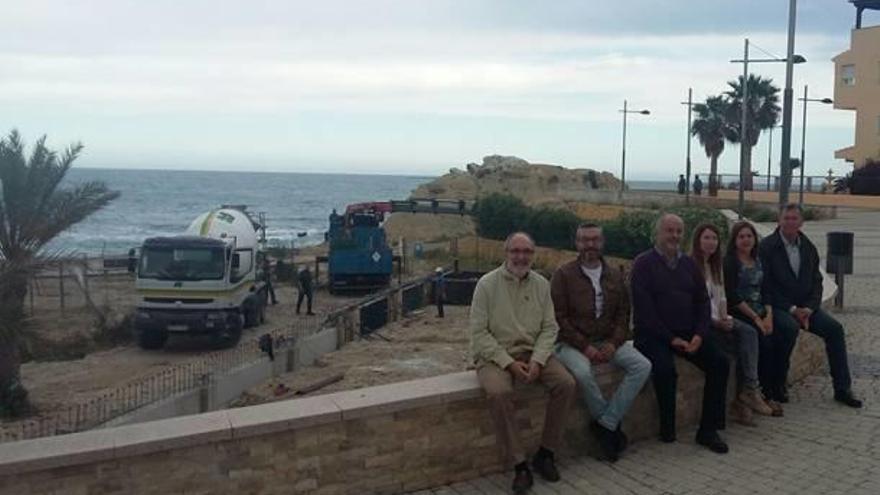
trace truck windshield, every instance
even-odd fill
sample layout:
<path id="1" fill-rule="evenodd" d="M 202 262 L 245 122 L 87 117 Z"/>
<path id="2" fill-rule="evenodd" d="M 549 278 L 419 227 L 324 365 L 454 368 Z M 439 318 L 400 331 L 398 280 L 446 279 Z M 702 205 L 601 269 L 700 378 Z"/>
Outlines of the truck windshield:
<path id="1" fill-rule="evenodd" d="M 223 279 L 225 272 L 225 259 L 223 250 L 214 248 L 187 248 L 165 247 L 152 247 L 143 249 L 138 274 L 139 278 L 149 278 L 163 280 L 212 280 Z"/>

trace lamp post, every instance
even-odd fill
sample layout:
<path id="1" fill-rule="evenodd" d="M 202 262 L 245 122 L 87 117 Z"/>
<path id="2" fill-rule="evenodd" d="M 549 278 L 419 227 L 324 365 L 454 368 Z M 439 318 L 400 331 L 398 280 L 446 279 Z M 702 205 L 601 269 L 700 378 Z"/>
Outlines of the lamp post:
<path id="1" fill-rule="evenodd" d="M 690 177 L 692 168 L 691 159 L 691 145 L 692 137 L 691 133 L 692 119 L 692 110 L 694 104 L 692 100 L 692 88 L 688 88 L 688 101 L 680 103 L 688 106 L 687 122 L 687 131 L 686 160 L 686 188 L 685 193 L 686 205 L 690 205 Z M 710 177 L 710 190 L 712 187 Z"/>
<path id="2" fill-rule="evenodd" d="M 624 100 L 624 105 L 622 110 L 618 110 L 623 114 L 623 125 L 622 148 L 621 173 L 621 185 L 619 193 L 619 197 L 622 198 L 625 188 L 626 178 L 625 180 L 626 162 L 626 141 L 627 119 L 627 114 L 631 113 L 635 114 L 650 115 L 649 111 L 645 109 L 641 110 L 628 110 L 628 104 L 627 100 Z"/>
<path id="3" fill-rule="evenodd" d="M 773 125 L 769 129 L 768 157 L 767 164 L 767 191 L 770 192 L 771 190 L 772 170 L 772 152 L 773 134 L 773 130 L 782 126 Z"/>
<path id="4" fill-rule="evenodd" d="M 806 131 L 807 113 L 807 106 L 808 102 L 816 102 L 826 104 L 832 104 L 833 100 L 829 98 L 814 99 L 808 98 L 808 85 L 805 85 L 803 98 L 798 99 L 803 102 L 802 140 L 800 160 L 800 180 L 799 199 L 798 204 L 803 208 L 804 186 L 805 152 Z"/>
<path id="5" fill-rule="evenodd" d="M 791 144 L 793 91 L 792 87 L 794 58 L 794 52 L 797 0 L 790 0 L 789 7 L 786 71 L 785 88 L 783 94 L 783 126 L 781 150 L 779 204 L 780 208 L 788 203 L 789 191 L 789 186 L 791 175 L 790 162 Z"/>
<path id="6" fill-rule="evenodd" d="M 742 213 L 744 206 L 744 189 L 745 173 L 751 173 L 751 170 L 746 170 L 746 154 L 745 149 L 748 138 L 748 108 L 749 92 L 748 63 L 761 63 L 784 62 L 789 66 L 806 62 L 804 57 L 791 53 L 794 44 L 789 45 L 789 54 L 787 58 L 749 59 L 749 41 L 747 37 L 744 42 L 744 58 L 731 60 L 731 63 L 743 63 L 743 71 L 741 108 L 740 147 L 740 174 L 738 201 L 739 219 L 743 217 Z M 783 147 L 785 143 L 785 137 L 787 131 L 789 135 L 789 149 L 785 152 L 790 153 L 790 114 L 788 128 L 783 127 Z M 789 166 L 786 159 L 782 164 L 783 168 Z M 785 186 L 781 183 L 780 190 Z M 785 116 L 784 121 L 783 126 L 785 126 Z"/>

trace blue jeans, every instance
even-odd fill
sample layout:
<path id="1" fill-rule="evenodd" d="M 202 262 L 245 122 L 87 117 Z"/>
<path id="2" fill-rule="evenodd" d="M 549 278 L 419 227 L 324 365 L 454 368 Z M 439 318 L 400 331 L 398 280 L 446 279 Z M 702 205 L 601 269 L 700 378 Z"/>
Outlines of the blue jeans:
<path id="1" fill-rule="evenodd" d="M 557 343 L 555 350 L 555 355 L 571 373 L 577 382 L 582 392 L 582 399 L 591 415 L 599 424 L 610 430 L 616 430 L 623 417 L 629 409 L 634 399 L 650 376 L 651 362 L 634 348 L 632 342 L 627 342 L 617 349 L 610 362 L 625 371 L 625 376 L 610 400 L 605 399 L 595 379 L 592 369 L 592 364 L 582 352 L 564 343 Z"/>

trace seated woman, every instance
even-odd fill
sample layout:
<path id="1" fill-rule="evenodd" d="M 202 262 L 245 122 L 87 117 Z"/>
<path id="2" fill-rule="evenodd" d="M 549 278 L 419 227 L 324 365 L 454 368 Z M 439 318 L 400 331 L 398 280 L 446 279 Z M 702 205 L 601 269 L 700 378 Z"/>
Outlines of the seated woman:
<path id="1" fill-rule="evenodd" d="M 737 356 L 738 394 L 732 406 L 734 417 L 744 424 L 753 426 L 752 411 L 770 416 L 773 411 L 763 398 L 760 392 L 758 376 L 758 330 L 739 319 L 735 319 L 728 314 L 728 300 L 725 292 L 719 231 L 713 224 L 702 224 L 694 231 L 691 254 L 702 271 L 710 298 L 712 325 L 719 342 Z"/>
<path id="2" fill-rule="evenodd" d="M 758 255 L 758 236 L 753 224 L 742 221 L 735 224 L 732 228 L 724 263 L 724 284 L 728 310 L 733 317 L 740 337 L 740 360 L 743 365 L 744 389 L 739 398 L 756 412 L 776 416 L 783 416 L 782 405 L 774 401 L 765 401 L 760 392 L 759 384 L 768 389 L 774 388 L 781 377 L 774 370 L 778 368 L 774 363 L 779 360 L 776 352 L 777 346 L 773 335 L 773 322 L 772 307 L 762 292 L 763 270 Z"/>

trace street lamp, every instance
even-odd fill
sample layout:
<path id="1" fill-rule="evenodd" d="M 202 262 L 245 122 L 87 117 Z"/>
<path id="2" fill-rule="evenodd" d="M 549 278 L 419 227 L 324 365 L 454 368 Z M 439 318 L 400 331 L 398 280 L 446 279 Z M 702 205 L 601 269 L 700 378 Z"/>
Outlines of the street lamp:
<path id="1" fill-rule="evenodd" d="M 694 104 L 692 100 L 692 88 L 688 88 L 688 102 L 680 102 L 680 104 L 688 106 L 687 129 L 686 163 L 686 184 L 685 193 L 686 205 L 690 205 L 690 179 L 692 167 L 691 166 L 691 146 L 692 136 L 691 132 L 692 122 L 692 111 Z M 712 190 L 711 177 L 710 175 L 710 190 Z"/>
<path id="2" fill-rule="evenodd" d="M 623 114 L 623 127 L 622 150 L 621 175 L 621 185 L 619 195 L 622 198 L 625 187 L 626 145 L 627 114 L 634 114 L 649 115 L 651 112 L 645 109 L 641 110 L 628 110 L 627 105 L 628 105 L 627 100 L 624 100 L 624 105 L 622 110 L 618 110 Z"/>
<path id="3" fill-rule="evenodd" d="M 804 184 L 805 154 L 805 140 L 806 132 L 807 110 L 807 102 L 816 102 L 826 104 L 832 104 L 833 100 L 829 98 L 814 99 L 808 98 L 808 85 L 805 85 L 804 90 L 804 97 L 798 99 L 803 102 L 802 142 L 800 161 L 800 182 L 799 199 L 798 204 L 803 208 Z"/>
<path id="4" fill-rule="evenodd" d="M 791 53 L 793 46 L 790 39 L 789 56 L 785 58 L 749 59 L 749 41 L 748 37 L 744 41 L 744 58 L 731 60 L 731 63 L 743 63 L 743 69 L 741 112 L 740 143 L 740 164 L 738 204 L 739 218 L 743 219 L 744 199 L 744 189 L 745 173 L 751 173 L 751 170 L 746 170 L 746 144 L 748 124 L 748 114 L 747 110 L 749 97 L 748 84 L 748 63 L 762 63 L 785 62 L 789 68 L 794 63 L 800 64 L 807 61 L 803 56 Z M 788 152 L 790 152 L 790 114 L 788 120 L 788 128 L 783 128 L 783 146 L 785 146 L 786 133 L 788 133 Z M 788 166 L 788 159 L 782 163 L 783 168 Z M 785 113 L 783 123 L 785 127 Z M 781 184 L 781 189 L 785 184 Z"/>
<path id="5" fill-rule="evenodd" d="M 767 163 L 767 191 L 770 192 L 771 190 L 772 168 L 772 152 L 773 134 L 773 130 L 782 127 L 779 125 L 774 125 L 769 128 L 768 158 Z"/>

